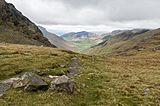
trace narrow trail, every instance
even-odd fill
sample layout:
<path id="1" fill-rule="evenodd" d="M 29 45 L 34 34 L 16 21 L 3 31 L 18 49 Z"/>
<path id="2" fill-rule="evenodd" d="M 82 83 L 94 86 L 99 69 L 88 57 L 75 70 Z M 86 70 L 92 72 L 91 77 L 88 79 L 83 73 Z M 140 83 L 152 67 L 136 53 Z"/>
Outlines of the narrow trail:
<path id="1" fill-rule="evenodd" d="M 78 59 L 75 57 L 71 59 L 71 64 L 70 62 L 69 67 L 67 75 L 69 77 L 73 77 L 77 74 L 77 70 L 79 66 L 78 63 Z"/>

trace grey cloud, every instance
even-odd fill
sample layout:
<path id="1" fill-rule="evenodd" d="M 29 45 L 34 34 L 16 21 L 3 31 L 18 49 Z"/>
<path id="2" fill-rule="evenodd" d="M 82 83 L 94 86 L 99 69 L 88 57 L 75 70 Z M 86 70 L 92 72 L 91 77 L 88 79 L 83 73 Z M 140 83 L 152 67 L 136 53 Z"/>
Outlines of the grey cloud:
<path id="1" fill-rule="evenodd" d="M 127 21 L 138 20 L 155 19 L 160 18 L 160 11 L 157 10 L 160 4 L 160 1 L 158 0 L 120 0 L 122 1 L 118 3 L 120 4 L 116 4 L 116 1 L 110 8 L 110 20 L 117 21 Z"/>
<path id="2" fill-rule="evenodd" d="M 121 26 L 126 25 L 127 28 L 130 24 L 130 27 L 136 27 L 141 26 L 141 23 L 147 27 L 155 27 L 155 21 L 160 20 L 160 11 L 158 10 L 160 5 L 160 0 L 8 0 L 6 1 L 11 2 L 16 5 L 17 8 L 25 14 L 23 15 L 25 15 L 38 24 L 49 25 L 90 25 L 88 26 L 100 25 L 113 26 L 111 25 L 117 26 Z"/>

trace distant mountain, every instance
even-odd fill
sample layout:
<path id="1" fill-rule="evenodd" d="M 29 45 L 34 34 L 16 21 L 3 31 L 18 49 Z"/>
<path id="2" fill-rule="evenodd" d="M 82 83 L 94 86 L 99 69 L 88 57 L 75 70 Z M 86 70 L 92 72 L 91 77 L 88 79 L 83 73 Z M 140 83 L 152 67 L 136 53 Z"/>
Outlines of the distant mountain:
<path id="1" fill-rule="evenodd" d="M 54 47 L 56 47 L 49 42 L 47 38 L 43 37 L 43 35 L 36 25 L 33 23 L 20 12 L 15 8 L 13 4 L 7 3 L 3 0 L 0 0 L 0 42 L 12 43 L 19 44 L 23 44 L 40 45 Z"/>
<path id="2" fill-rule="evenodd" d="M 51 43 L 57 47 L 60 48 L 64 49 L 69 50 L 75 51 L 77 47 L 73 44 L 67 41 L 60 37 L 55 34 L 49 32 L 44 28 L 40 26 L 39 27 L 39 28 L 42 32 L 45 37 L 48 38 Z"/>
<path id="3" fill-rule="evenodd" d="M 129 54 L 136 53 L 143 51 L 151 51 L 160 50 L 160 29 L 152 30 L 141 29 L 137 30 L 137 29 L 135 30 L 129 30 L 125 32 L 119 34 L 111 37 L 111 38 L 91 48 L 86 52 L 89 54 L 106 55 L 119 55 L 126 54 L 131 53 Z"/>
<path id="4" fill-rule="evenodd" d="M 130 30 L 115 30 L 109 33 L 102 34 L 101 36 L 103 36 L 103 40 L 107 40 L 109 37 L 114 36 L 127 32 L 136 33 L 140 33 L 146 30 L 149 30 L 147 29 L 134 29 Z"/>
<path id="5" fill-rule="evenodd" d="M 92 39 L 96 39 L 94 40 L 99 39 L 100 36 L 94 33 L 90 32 L 83 31 L 81 32 L 73 32 L 67 33 L 61 36 L 62 37 L 65 39 L 77 40 L 78 39 L 87 39 L 85 38 Z"/>
<path id="6" fill-rule="evenodd" d="M 107 36 L 112 36 L 117 35 L 124 32 L 129 31 L 127 30 L 114 30 L 114 31 L 100 35 L 104 37 Z"/>
<path id="7" fill-rule="evenodd" d="M 102 37 L 101 36 L 91 32 L 83 31 L 81 32 L 73 32 L 67 33 L 61 36 L 63 38 L 68 41 L 73 43 L 78 46 L 80 51 L 91 47 L 99 43 L 100 42 L 101 42 Z"/>

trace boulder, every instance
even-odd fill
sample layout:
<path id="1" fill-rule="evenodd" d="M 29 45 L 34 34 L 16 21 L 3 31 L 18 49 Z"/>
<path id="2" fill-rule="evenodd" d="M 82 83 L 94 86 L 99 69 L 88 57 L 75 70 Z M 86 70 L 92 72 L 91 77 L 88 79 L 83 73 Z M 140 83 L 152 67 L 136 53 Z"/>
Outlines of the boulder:
<path id="1" fill-rule="evenodd" d="M 24 87 L 24 90 L 31 91 L 44 90 L 48 89 L 48 84 L 41 79 L 41 77 L 36 74 L 35 74 L 31 72 L 25 72 L 20 78 L 20 79 L 14 82 L 13 83 L 13 87 L 15 88 L 19 88 Z"/>
<path id="2" fill-rule="evenodd" d="M 74 82 L 69 79 L 66 75 L 62 75 L 64 76 L 61 76 L 52 81 L 51 84 L 50 88 L 51 90 L 55 90 L 59 92 L 63 92 L 72 93 L 74 92 L 75 84 Z"/>
<path id="3" fill-rule="evenodd" d="M 6 91 L 10 89 L 12 87 L 8 84 L 2 83 L 0 83 L 0 97 L 4 95 Z"/>

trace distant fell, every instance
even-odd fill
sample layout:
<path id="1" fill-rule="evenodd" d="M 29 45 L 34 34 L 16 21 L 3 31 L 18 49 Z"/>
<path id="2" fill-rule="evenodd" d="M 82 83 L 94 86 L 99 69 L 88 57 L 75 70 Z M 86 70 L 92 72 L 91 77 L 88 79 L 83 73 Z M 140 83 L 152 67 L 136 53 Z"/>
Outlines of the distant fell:
<path id="1" fill-rule="evenodd" d="M 81 51 L 85 49 L 89 48 L 101 42 L 102 40 L 102 36 L 99 35 L 94 33 L 85 31 L 80 31 L 82 32 L 73 32 L 67 33 L 61 36 L 63 38 L 68 41 L 73 43 L 79 47 L 79 51 Z"/>
<path id="2" fill-rule="evenodd" d="M 113 36 L 109 39 L 108 39 L 97 45 L 91 48 L 87 51 L 88 54 L 103 55 L 126 55 L 137 54 L 139 52 L 154 52 L 160 50 L 160 29 L 156 29 L 154 30 L 140 30 L 138 31 L 130 30 L 117 35 Z"/>
<path id="3" fill-rule="evenodd" d="M 19 44 L 23 44 L 40 45 L 52 47 L 56 47 L 48 41 L 48 39 L 44 37 L 42 33 L 34 23 L 32 22 L 19 11 L 15 8 L 13 4 L 7 3 L 3 0 L 1 0 L 0 3 L 0 42 L 10 43 Z"/>

